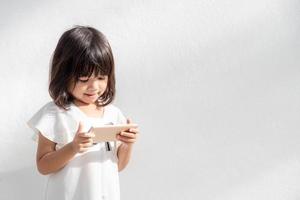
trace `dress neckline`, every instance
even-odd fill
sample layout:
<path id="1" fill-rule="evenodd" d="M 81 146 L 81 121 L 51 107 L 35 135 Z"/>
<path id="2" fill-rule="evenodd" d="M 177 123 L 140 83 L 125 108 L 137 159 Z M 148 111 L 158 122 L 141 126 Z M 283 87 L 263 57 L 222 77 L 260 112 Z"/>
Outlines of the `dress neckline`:
<path id="1" fill-rule="evenodd" d="M 79 111 L 84 117 L 91 119 L 104 119 L 106 112 L 106 106 L 103 107 L 103 113 L 101 117 L 100 116 L 98 117 L 93 117 L 89 116 L 85 113 L 76 105 L 72 102 L 71 103 L 71 104 L 74 108 L 75 106 L 75 109 Z"/>

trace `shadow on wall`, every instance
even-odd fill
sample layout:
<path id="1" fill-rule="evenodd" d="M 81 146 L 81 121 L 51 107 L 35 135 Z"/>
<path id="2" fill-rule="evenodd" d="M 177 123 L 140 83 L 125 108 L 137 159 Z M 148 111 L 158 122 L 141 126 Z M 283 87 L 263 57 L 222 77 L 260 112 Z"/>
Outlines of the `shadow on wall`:
<path id="1" fill-rule="evenodd" d="M 7 200 L 19 200 L 23 199 L 38 200 L 42 199 L 44 195 L 44 191 L 46 182 L 46 176 L 43 176 L 39 174 L 36 168 L 36 166 L 32 166 L 25 168 L 15 171 L 7 173 L 1 173 L 0 176 L 0 199 Z"/>

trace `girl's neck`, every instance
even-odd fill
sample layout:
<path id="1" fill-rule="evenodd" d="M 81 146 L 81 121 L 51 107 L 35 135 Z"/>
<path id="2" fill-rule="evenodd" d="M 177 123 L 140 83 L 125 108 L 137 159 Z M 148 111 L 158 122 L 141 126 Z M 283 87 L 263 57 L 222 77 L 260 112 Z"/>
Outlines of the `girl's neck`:
<path id="1" fill-rule="evenodd" d="M 97 107 L 96 104 L 87 104 L 87 103 L 76 100 L 74 100 L 73 103 L 83 112 L 88 116 L 91 117 L 102 117 L 104 112 L 104 108 L 102 107 Z"/>
<path id="2" fill-rule="evenodd" d="M 74 100 L 73 102 L 76 106 L 82 110 L 88 110 L 92 111 L 97 110 L 102 110 L 102 107 L 96 107 L 98 106 L 94 103 L 86 103 L 78 100 Z"/>
<path id="3" fill-rule="evenodd" d="M 77 107 L 85 109 L 97 109 L 98 108 L 95 103 L 89 104 L 75 99 L 73 102 Z"/>

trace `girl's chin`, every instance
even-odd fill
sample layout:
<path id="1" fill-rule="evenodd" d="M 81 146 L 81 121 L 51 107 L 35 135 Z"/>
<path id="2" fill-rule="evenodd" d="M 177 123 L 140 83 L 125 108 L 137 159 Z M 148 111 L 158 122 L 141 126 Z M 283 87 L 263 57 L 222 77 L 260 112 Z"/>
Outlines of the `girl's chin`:
<path id="1" fill-rule="evenodd" d="M 95 103 L 97 101 L 98 97 L 96 98 L 86 98 L 85 97 L 84 102 L 89 103 Z"/>
<path id="2" fill-rule="evenodd" d="M 97 95 L 93 97 L 89 97 L 85 95 L 84 96 L 81 100 L 80 98 L 80 100 L 82 103 L 91 104 L 96 102 L 99 96 Z"/>
<path id="3" fill-rule="evenodd" d="M 97 99 L 99 97 L 98 94 L 91 95 L 85 94 L 84 93 L 84 97 L 90 99 Z"/>

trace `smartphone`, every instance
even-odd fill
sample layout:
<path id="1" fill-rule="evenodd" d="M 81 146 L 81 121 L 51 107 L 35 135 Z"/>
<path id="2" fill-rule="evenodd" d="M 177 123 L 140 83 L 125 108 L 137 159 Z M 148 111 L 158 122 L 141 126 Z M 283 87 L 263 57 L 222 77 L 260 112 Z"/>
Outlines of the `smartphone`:
<path id="1" fill-rule="evenodd" d="M 115 141 L 117 140 L 116 135 L 123 131 L 129 130 L 131 128 L 136 128 L 139 126 L 136 124 L 120 124 L 116 125 L 105 125 L 98 127 L 94 127 L 92 128 L 95 135 L 94 139 L 93 137 L 93 142 L 95 143 L 100 142 Z"/>

